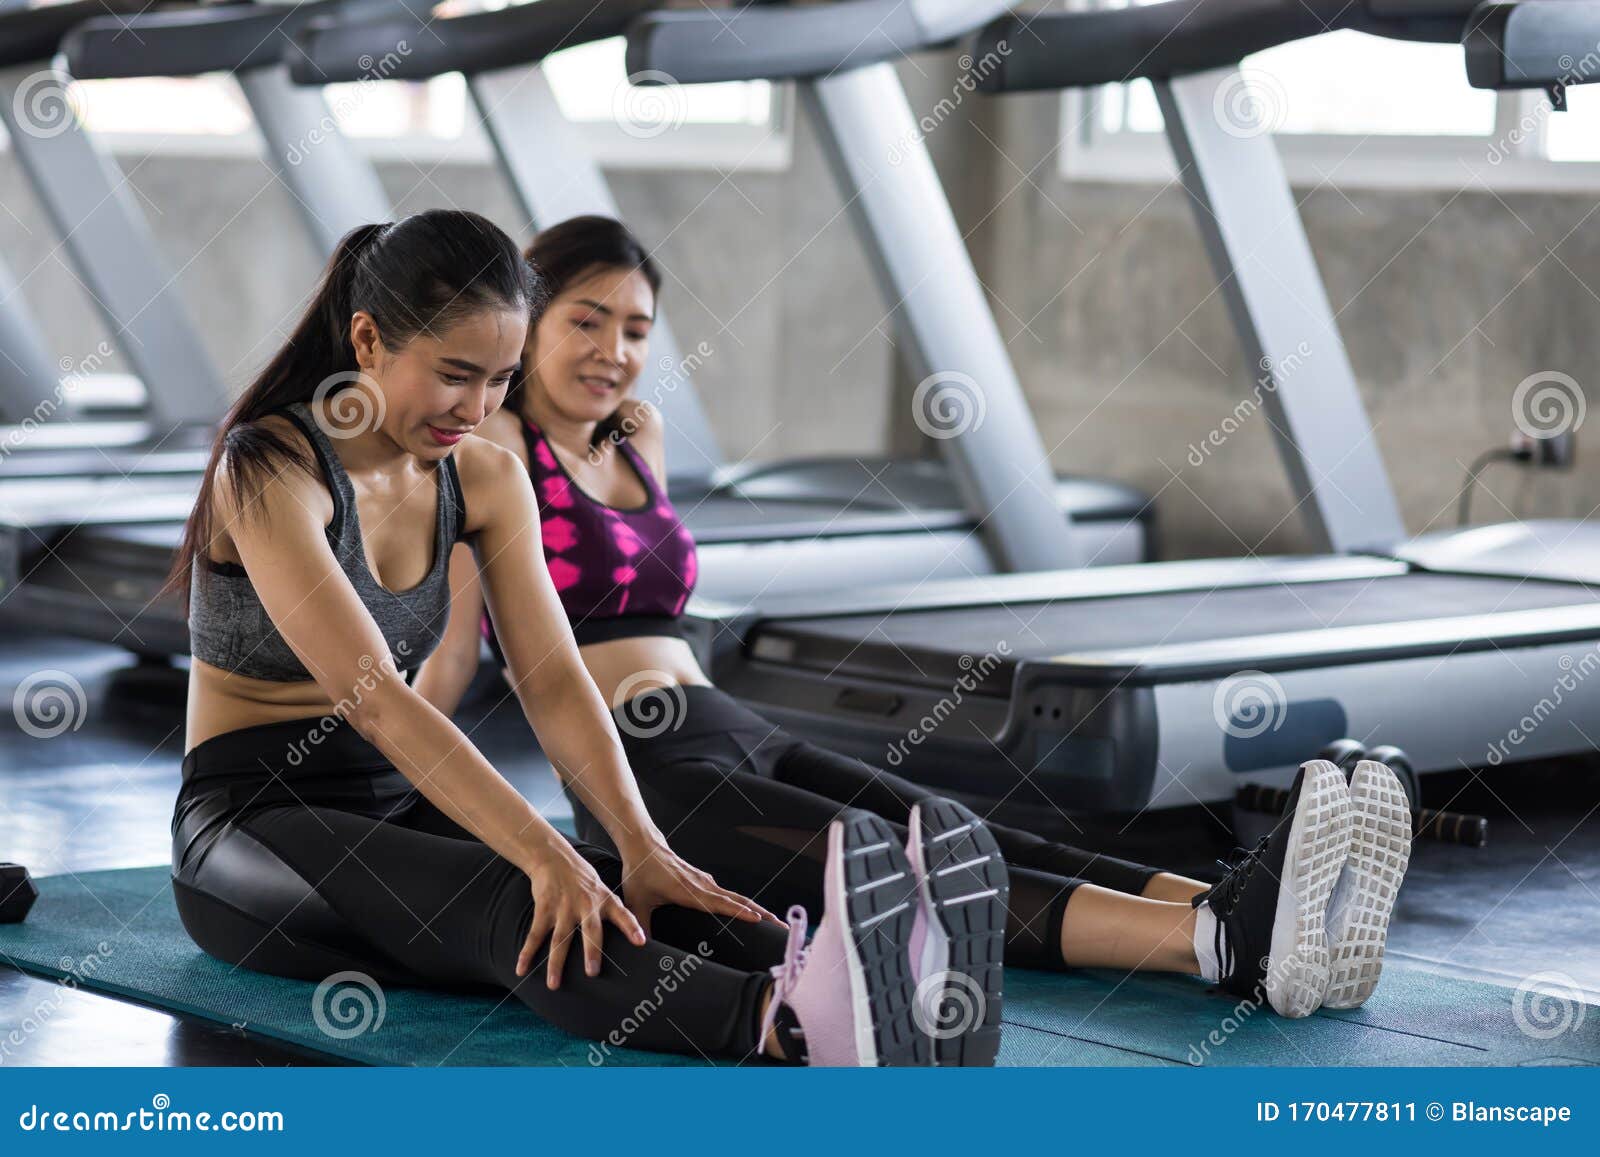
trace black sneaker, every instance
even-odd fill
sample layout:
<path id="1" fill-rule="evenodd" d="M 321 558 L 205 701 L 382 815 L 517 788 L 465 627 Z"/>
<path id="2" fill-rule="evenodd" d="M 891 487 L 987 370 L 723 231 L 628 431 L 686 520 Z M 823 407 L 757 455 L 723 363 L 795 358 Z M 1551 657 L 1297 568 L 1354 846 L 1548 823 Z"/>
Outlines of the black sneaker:
<path id="1" fill-rule="evenodd" d="M 1329 984 L 1330 968 L 1325 916 L 1331 894 L 1350 854 L 1352 809 L 1344 772 L 1327 760 L 1312 760 L 1301 767 L 1281 821 L 1255 848 L 1237 857 L 1223 880 L 1191 901 L 1196 908 L 1206 903 L 1217 918 L 1218 986 L 1232 994 L 1259 1000 L 1263 996 L 1282 1017 L 1305 1017 L 1321 1006 Z"/>
<path id="2" fill-rule="evenodd" d="M 916 877 L 919 902 L 910 942 L 911 968 L 916 984 L 915 1019 L 920 1030 L 930 1038 L 936 1066 L 994 1066 L 999 1050 L 1002 1014 L 1003 948 L 1009 896 L 1008 872 L 996 840 L 981 819 L 966 807 L 949 799 L 937 798 L 916 804 L 910 813 L 907 856 Z"/>

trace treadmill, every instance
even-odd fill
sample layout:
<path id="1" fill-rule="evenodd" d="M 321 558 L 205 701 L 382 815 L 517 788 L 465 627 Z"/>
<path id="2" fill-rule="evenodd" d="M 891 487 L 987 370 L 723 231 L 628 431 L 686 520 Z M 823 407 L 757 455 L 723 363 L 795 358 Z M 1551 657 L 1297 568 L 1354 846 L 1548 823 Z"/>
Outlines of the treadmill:
<path id="1" fill-rule="evenodd" d="M 972 430 L 938 442 L 944 461 L 819 458 L 727 468 L 692 389 L 683 385 L 683 361 L 669 328 L 659 321 L 651 342 L 666 379 L 640 388 L 666 415 L 671 493 L 702 550 L 701 593 L 737 602 L 849 585 L 974 576 L 996 571 L 1144 561 L 1153 532 L 1149 501 L 1130 487 L 1082 477 L 1055 480 L 984 294 L 889 61 L 949 41 L 1005 8 L 1005 0 L 948 0 L 904 6 L 897 0 L 831 4 L 815 18 L 858 47 L 830 78 L 801 77 L 801 98 L 834 156 L 834 168 L 889 301 L 902 302 L 896 319 L 919 376 L 955 372 L 982 383 L 987 417 Z M 633 20 L 659 7 L 659 0 L 540 0 L 419 23 L 401 14 L 384 21 L 305 25 L 290 71 L 306 83 L 361 80 L 380 59 L 385 80 L 421 80 L 461 72 L 502 169 L 530 223 L 549 224 L 586 212 L 618 217 L 617 204 L 576 127 L 564 119 L 540 64 L 557 50 L 622 34 Z M 745 13 L 717 13 L 729 44 L 737 44 Z M 730 79 L 782 78 L 742 60 Z M 654 68 L 647 49 L 629 72 Z M 904 157 L 891 166 L 891 143 Z"/>
<path id="2" fill-rule="evenodd" d="M 370 18 L 399 6 L 382 0 L 373 4 L 318 3 L 289 8 L 241 5 L 89 21 L 61 40 L 62 54 L 75 74 L 85 79 L 227 70 L 237 75 L 268 139 L 279 174 L 290 184 L 324 248 L 356 222 L 389 217 L 369 168 L 354 159 L 330 124 L 320 95 L 290 90 L 282 81 L 285 47 L 310 25 L 335 28 L 353 12 Z M 807 583 L 836 582 L 839 574 L 905 576 L 905 544 L 937 540 L 944 546 L 939 562 L 971 572 L 962 562 L 974 551 L 983 570 L 991 565 L 972 535 L 972 521 L 957 505 L 949 479 L 920 462 L 900 469 L 894 494 L 878 479 L 851 478 L 847 463 L 816 463 L 811 476 L 849 491 L 853 503 L 818 497 L 816 484 L 796 496 L 792 480 L 774 472 L 700 506 L 689 523 L 710 544 L 704 575 L 712 589 L 745 597 L 793 576 L 782 570 L 822 527 L 848 548 L 813 566 Z M 187 651 L 187 634 L 176 597 L 157 598 L 194 493 L 177 484 L 166 493 L 118 506 L 98 491 L 83 496 L 107 517 L 52 540 L 0 542 L 0 573 L 29 580 L 4 597 L 5 609 L 61 632 L 119 643 L 151 659 Z M 1105 522 L 1105 552 L 1144 556 L 1148 504 L 1128 487 L 1069 480 L 1061 488 L 1077 498 L 1080 515 L 1091 530 Z M 67 508 L 59 502 L 9 508 L 0 489 L 0 524 Z M 401 60 L 443 38 L 408 14 L 401 24 L 414 34 Z M 903 493 L 919 486 L 939 498 L 907 517 Z M 559 14 L 564 37 L 580 18 L 576 8 L 545 4 L 540 11 Z M 318 144 L 285 167 L 291 147 L 307 138 L 308 126 L 318 131 Z M 396 58 L 380 53 L 369 59 L 386 74 Z M 313 68 L 310 79 L 320 83 L 342 79 L 332 68 L 319 75 Z M 303 72 L 307 64 L 297 47 L 289 53 Z M 80 597 L 85 587 L 94 592 L 93 604 Z M 905 533 L 913 524 L 922 538 Z M 674 391 L 691 403 L 690 391 Z"/>
<path id="3" fill-rule="evenodd" d="M 30 175 L 117 334 L 127 333 L 126 352 L 151 388 L 151 397 L 169 417 L 209 415 L 196 431 L 188 463 L 159 474 L 147 468 L 137 477 L 86 470 L 44 480 L 12 481 L 0 472 L 0 619 L 33 629 L 118 644 L 151 661 L 188 652 L 188 631 L 178 598 L 160 595 L 215 437 L 214 422 L 226 401 L 221 382 L 176 296 L 145 222 L 121 188 L 114 169 L 75 124 L 51 136 L 12 133 Z M 0 12 L 0 38 L 13 58 L 32 62 L 0 73 L 0 102 L 12 116 L 15 91 L 59 53 L 76 80 L 234 72 L 258 120 L 275 172 L 290 190 L 318 252 L 326 257 L 349 227 L 389 217 L 389 205 L 374 175 L 336 134 L 324 133 L 331 114 L 319 95 L 288 83 L 281 60 L 296 22 L 334 10 L 339 0 L 294 9 L 250 4 L 209 7 L 166 5 L 152 10 L 135 0 L 120 15 L 97 0 L 83 0 L 46 9 Z"/>
<path id="4" fill-rule="evenodd" d="M 1468 81 L 1475 87 L 1499 91 L 1542 89 L 1550 95 L 1555 112 L 1565 108 L 1564 88 L 1572 84 L 1596 82 L 1593 53 L 1600 30 L 1600 4 L 1590 0 L 1497 0 L 1482 4 L 1474 11 L 1464 38 Z"/>
<path id="5" fill-rule="evenodd" d="M 1276 148 L 1269 136 L 1231 135 L 1213 113 L 1216 92 L 1238 85 L 1241 54 L 1342 26 L 1411 39 L 1459 41 L 1469 9 L 1428 0 L 1182 0 L 1114 11 L 1012 15 L 990 23 L 968 48 L 976 82 L 995 94 L 1150 78 L 1225 300 L 1251 365 L 1283 367 L 1265 401 L 1298 502 L 1323 555 L 1177 562 L 930 584 L 747 610 L 701 606 L 719 646 L 711 667 L 717 683 L 795 732 L 1031 822 L 1059 826 L 1062 813 L 1127 812 L 1229 801 L 1243 775 L 1289 778 L 1298 764 L 1338 737 L 1403 746 L 1421 773 L 1590 751 L 1600 715 L 1600 679 L 1583 679 L 1600 658 L 1600 527 L 1560 522 L 1466 531 L 1409 542 Z M 754 19 L 719 38 L 717 19 L 648 17 L 631 32 L 641 61 L 677 77 L 701 77 L 706 57 L 782 59 L 792 73 L 834 68 L 826 11 L 810 30 L 798 10 L 769 37 Z M 1317 356 L 1288 358 L 1306 342 Z M 1551 2 L 1557 12 L 1595 5 Z"/>

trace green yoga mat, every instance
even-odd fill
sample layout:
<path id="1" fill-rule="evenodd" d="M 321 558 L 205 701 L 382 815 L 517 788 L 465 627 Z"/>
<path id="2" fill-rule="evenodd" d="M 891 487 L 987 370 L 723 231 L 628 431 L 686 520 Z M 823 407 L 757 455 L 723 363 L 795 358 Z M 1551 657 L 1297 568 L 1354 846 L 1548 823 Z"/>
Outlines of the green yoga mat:
<path id="1" fill-rule="evenodd" d="M 1236 1000 L 1210 992 L 1200 981 L 1175 976 L 1008 970 L 1001 1066 L 1344 1065 L 1600 1064 L 1600 1007 L 1557 1002 L 1494 985 L 1422 972 L 1391 959 L 1377 995 L 1363 1008 L 1287 1022 L 1265 1010 L 1235 1016 Z M 134 998 L 178 1012 L 228 1024 L 360 1063 L 382 1065 L 691 1065 L 704 1060 L 615 1048 L 600 1055 L 593 1044 L 547 1025 L 514 999 L 385 986 L 381 1024 L 369 1015 L 366 1030 L 345 1037 L 362 1020 L 353 1002 L 340 1006 L 350 1019 L 313 1011 L 317 985 L 232 968 L 195 948 L 178 921 L 165 866 L 41 878 L 39 900 L 25 924 L 0 926 L 0 962 L 120 997 Z"/>

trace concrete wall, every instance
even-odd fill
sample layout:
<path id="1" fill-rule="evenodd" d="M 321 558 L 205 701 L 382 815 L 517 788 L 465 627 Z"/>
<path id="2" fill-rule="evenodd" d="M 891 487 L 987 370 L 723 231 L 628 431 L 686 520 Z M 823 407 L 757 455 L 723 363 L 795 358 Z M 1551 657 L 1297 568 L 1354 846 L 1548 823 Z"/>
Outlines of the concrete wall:
<path id="1" fill-rule="evenodd" d="M 892 347 L 880 335 L 863 339 L 862 321 L 884 311 L 808 127 L 801 124 L 792 173 L 622 172 L 610 175 L 624 214 L 645 239 L 660 238 L 666 305 L 688 349 L 705 340 L 713 350 L 698 378 L 727 456 L 764 458 L 806 453 L 876 453 L 886 437 Z M 124 155 L 117 158 L 177 277 L 179 291 L 202 327 L 207 345 L 234 389 L 241 387 L 291 328 L 321 268 L 288 194 L 258 159 Z M 80 360 L 106 335 L 11 156 L 0 152 L 0 246 L 57 355 Z M 379 167 L 385 187 L 401 213 L 448 204 L 485 213 L 521 239 L 532 232 L 496 171 L 486 165 L 385 163 Z"/>
<path id="2" fill-rule="evenodd" d="M 1051 158 L 1058 115 L 1054 99 L 967 100 L 929 138 L 1058 468 L 1110 475 L 1158 492 L 1170 556 L 1293 550 L 1305 545 L 1262 414 L 1196 467 L 1188 450 L 1226 419 L 1255 376 L 1239 354 L 1180 190 L 1062 182 Z M 1589 341 L 1600 306 L 1600 244 L 1591 225 L 1592 197 L 1316 190 L 1302 210 L 1411 529 L 1448 525 L 1466 463 L 1512 430 L 1511 391 L 1537 370 L 1570 372 L 1592 392 Z M 889 320 L 807 124 L 798 124 L 792 172 L 622 172 L 612 175 L 622 208 L 645 238 L 659 240 L 669 283 L 666 302 L 687 348 L 706 340 L 714 350 L 698 378 L 727 457 L 760 459 L 806 453 L 872 454 L 911 446 L 907 380 L 897 365 Z M 286 197 L 256 160 L 124 156 L 121 160 L 218 358 L 235 387 L 263 362 L 293 320 L 319 268 Z M 103 335 L 9 156 L 0 153 L 0 250 L 20 277 L 58 355 L 83 356 Z M 450 203 L 484 212 L 519 234 L 527 232 L 495 173 L 484 166 L 384 164 L 383 182 L 405 211 Z M 1485 519 L 1522 515 L 1584 517 L 1600 499 L 1600 463 L 1583 453 L 1575 473 L 1531 475 L 1496 467 L 1475 509 Z M 903 69 L 915 105 L 926 110 L 953 91 L 947 62 Z"/>
<path id="3" fill-rule="evenodd" d="M 1036 170 L 1028 183 L 1009 165 L 995 172 L 991 204 L 1004 202 L 976 237 L 976 250 L 1023 377 L 1059 467 L 1113 474 L 1157 493 L 1172 554 L 1292 551 L 1305 543 L 1264 413 L 1258 415 L 1195 466 L 1189 449 L 1224 424 L 1258 372 L 1241 357 L 1182 189 L 1064 182 L 1052 157 L 1057 101 L 1030 97 L 1001 101 L 998 122 L 983 127 L 1022 171 Z M 1455 500 L 1469 462 L 1513 431 L 1512 396 L 1519 382 L 1539 370 L 1572 374 L 1596 402 L 1592 338 L 1600 308 L 1600 240 L 1592 224 L 1593 196 L 1339 190 L 1297 190 L 1305 225 L 1410 530 L 1454 526 Z M 1491 467 L 1472 510 L 1484 522 L 1523 516 L 1586 518 L 1600 501 L 1600 460 L 1580 446 L 1578 468 L 1569 474 Z"/>

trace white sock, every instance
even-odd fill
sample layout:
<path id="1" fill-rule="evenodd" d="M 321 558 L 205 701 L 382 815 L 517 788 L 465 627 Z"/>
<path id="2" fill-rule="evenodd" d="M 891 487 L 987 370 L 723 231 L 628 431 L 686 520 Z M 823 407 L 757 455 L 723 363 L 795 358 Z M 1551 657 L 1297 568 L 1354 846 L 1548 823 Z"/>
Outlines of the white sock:
<path id="1" fill-rule="evenodd" d="M 1217 955 L 1219 926 L 1216 915 L 1207 903 L 1197 907 L 1193 945 L 1199 968 L 1199 974 L 1203 979 L 1215 983 L 1221 980 L 1221 965 Z M 1225 942 L 1226 930 L 1222 928 L 1221 933 Z"/>

